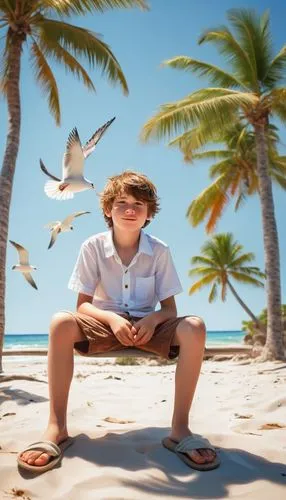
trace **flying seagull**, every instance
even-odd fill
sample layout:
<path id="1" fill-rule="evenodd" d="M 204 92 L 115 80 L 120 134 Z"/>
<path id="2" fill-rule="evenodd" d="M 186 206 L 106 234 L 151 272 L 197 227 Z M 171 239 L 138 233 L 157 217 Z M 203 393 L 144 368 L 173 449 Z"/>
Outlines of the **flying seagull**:
<path id="1" fill-rule="evenodd" d="M 43 172 L 52 179 L 46 182 L 44 190 L 48 197 L 60 200 L 72 199 L 75 193 L 89 189 L 94 189 L 94 184 L 83 176 L 84 161 L 94 150 L 97 144 L 107 129 L 115 119 L 115 116 L 107 122 L 94 133 L 84 146 L 82 146 L 76 126 L 70 133 L 67 141 L 66 150 L 63 156 L 62 169 L 62 179 L 59 178 L 49 173 L 42 160 L 40 158 L 40 166 Z"/>
<path id="2" fill-rule="evenodd" d="M 50 229 L 51 233 L 51 239 L 48 248 L 49 249 L 53 246 L 57 237 L 60 232 L 66 232 L 72 230 L 73 230 L 73 226 L 71 224 L 74 218 L 82 215 L 92 213 L 88 211 L 80 211 L 66 217 L 61 223 L 61 221 L 57 221 L 48 223 L 45 227 Z"/>
<path id="3" fill-rule="evenodd" d="M 34 281 L 30 273 L 32 270 L 36 270 L 36 267 L 30 265 L 29 262 L 29 256 L 28 252 L 24 247 L 17 243 L 13 241 L 9 240 L 11 244 L 15 247 L 18 252 L 19 259 L 19 263 L 13 266 L 12 270 L 23 272 L 22 273 L 27 281 L 31 284 L 31 286 L 37 289 L 36 283 Z"/>

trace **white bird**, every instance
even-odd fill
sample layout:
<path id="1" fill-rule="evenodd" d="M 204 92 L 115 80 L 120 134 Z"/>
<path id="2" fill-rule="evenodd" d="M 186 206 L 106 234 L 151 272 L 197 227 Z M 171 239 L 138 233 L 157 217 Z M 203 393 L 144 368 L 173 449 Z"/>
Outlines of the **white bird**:
<path id="1" fill-rule="evenodd" d="M 57 221 L 51 222 L 44 226 L 45 228 L 49 228 L 51 232 L 51 239 L 48 248 L 49 250 L 53 245 L 57 237 L 60 232 L 66 232 L 72 230 L 73 230 L 73 226 L 71 224 L 74 218 L 82 215 L 92 213 L 88 211 L 80 211 L 66 217 L 61 223 L 61 221 Z"/>
<path id="2" fill-rule="evenodd" d="M 75 193 L 89 189 L 94 189 L 94 184 L 83 176 L 84 161 L 93 151 L 104 133 L 115 119 L 115 116 L 95 132 L 83 148 L 79 136 L 76 126 L 70 133 L 68 139 L 65 152 L 63 156 L 62 169 L 62 179 L 50 174 L 40 158 L 40 166 L 43 172 L 53 180 L 47 181 L 44 188 L 45 192 L 48 197 L 60 200 L 72 199 Z"/>
<path id="3" fill-rule="evenodd" d="M 13 266 L 12 269 L 13 270 L 22 272 L 25 278 L 31 285 L 33 288 L 38 289 L 30 273 L 32 270 L 36 270 L 37 268 L 29 264 L 29 256 L 28 252 L 24 247 L 17 243 L 13 241 L 9 240 L 11 244 L 15 247 L 18 252 L 19 262 L 18 264 Z"/>

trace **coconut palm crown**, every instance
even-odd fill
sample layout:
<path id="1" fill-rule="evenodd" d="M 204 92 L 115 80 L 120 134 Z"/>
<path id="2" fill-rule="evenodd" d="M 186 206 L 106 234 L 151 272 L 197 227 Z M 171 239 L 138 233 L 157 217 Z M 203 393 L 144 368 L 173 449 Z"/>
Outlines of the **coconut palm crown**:
<path id="1" fill-rule="evenodd" d="M 222 302 L 226 300 L 228 288 L 231 291 L 240 304 L 255 323 L 259 326 L 259 321 L 242 300 L 234 288 L 232 281 L 254 286 L 260 288 L 264 286 L 265 274 L 257 267 L 247 265 L 255 258 L 254 253 L 243 253 L 243 246 L 236 241 L 235 242 L 232 233 L 221 233 L 215 235 L 201 247 L 201 255 L 192 257 L 191 262 L 193 267 L 189 272 L 189 277 L 199 276 L 199 279 L 193 283 L 189 290 L 190 295 L 198 291 L 207 286 L 211 287 L 208 299 L 211 304 L 217 298 L 219 291 Z"/>
<path id="2" fill-rule="evenodd" d="M 171 146 L 180 144 L 180 149 L 184 154 L 185 161 L 196 163 L 200 160 L 216 160 L 210 167 L 209 174 L 213 182 L 200 193 L 191 203 L 187 211 L 187 217 L 194 227 L 206 220 L 206 232 L 210 233 L 214 231 L 218 222 L 232 199 L 236 200 L 233 209 L 238 210 L 248 197 L 257 194 L 259 189 L 257 170 L 257 159 L 255 137 L 251 129 L 239 122 L 224 130 L 224 136 L 218 139 L 219 144 L 223 143 L 225 147 L 220 149 L 215 149 L 189 154 L 188 144 L 178 138 L 171 142 Z M 269 125 L 267 136 L 268 140 L 269 174 L 273 182 L 283 189 L 286 190 L 286 156 L 279 155 L 276 145 L 279 139 L 276 126 Z"/>

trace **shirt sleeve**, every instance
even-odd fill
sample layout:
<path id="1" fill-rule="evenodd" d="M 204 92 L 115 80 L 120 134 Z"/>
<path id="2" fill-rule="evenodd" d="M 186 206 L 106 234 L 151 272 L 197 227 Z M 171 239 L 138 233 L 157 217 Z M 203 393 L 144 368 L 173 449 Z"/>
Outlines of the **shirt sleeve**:
<path id="1" fill-rule="evenodd" d="M 178 276 L 169 248 L 165 246 L 164 250 L 158 259 L 156 273 L 155 287 L 156 295 L 159 301 L 161 301 L 182 292 L 183 289 Z"/>
<path id="2" fill-rule="evenodd" d="M 88 295 L 93 296 L 97 285 L 99 280 L 99 273 L 95 249 L 91 245 L 87 243 L 83 243 L 74 268 L 72 274 L 68 283 L 68 288 L 78 293 L 82 293 Z"/>

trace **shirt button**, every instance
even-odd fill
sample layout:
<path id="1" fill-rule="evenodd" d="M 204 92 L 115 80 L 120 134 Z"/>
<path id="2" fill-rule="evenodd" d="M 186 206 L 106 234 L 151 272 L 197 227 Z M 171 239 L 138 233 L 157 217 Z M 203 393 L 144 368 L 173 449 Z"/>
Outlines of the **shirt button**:
<path id="1" fill-rule="evenodd" d="M 128 307 L 128 304 L 125 303 L 124 306 L 127 307 Z"/>
<path id="2" fill-rule="evenodd" d="M 125 288 L 128 288 L 128 285 L 126 283 Z"/>
<path id="3" fill-rule="evenodd" d="M 125 273 L 126 275 L 128 272 L 128 270 L 126 270 Z"/>

